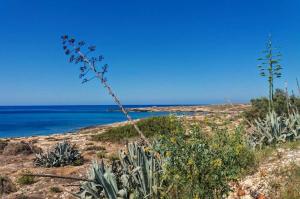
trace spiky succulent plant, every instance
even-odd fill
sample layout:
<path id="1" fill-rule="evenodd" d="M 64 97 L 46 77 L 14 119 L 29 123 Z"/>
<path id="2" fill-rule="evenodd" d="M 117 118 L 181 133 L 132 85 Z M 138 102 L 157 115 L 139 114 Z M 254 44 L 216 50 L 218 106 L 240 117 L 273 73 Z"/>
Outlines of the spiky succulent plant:
<path id="1" fill-rule="evenodd" d="M 252 132 L 250 138 L 251 143 L 254 147 L 259 146 L 260 148 L 264 145 L 269 145 L 287 141 L 292 141 L 300 139 L 300 114 L 296 111 L 286 116 L 279 116 L 273 111 L 267 114 L 265 119 L 261 119 L 255 120 L 252 126 L 253 131 Z"/>
<path id="2" fill-rule="evenodd" d="M 34 163 L 36 166 L 45 167 L 57 167 L 69 165 L 78 165 L 82 164 L 83 160 L 83 159 L 80 153 L 76 148 L 75 145 L 73 145 L 66 141 L 62 141 L 64 142 L 57 143 L 54 148 L 49 151 L 45 153 L 40 153 L 36 154 L 36 159 L 35 157 Z"/>
<path id="3" fill-rule="evenodd" d="M 156 157 L 154 153 L 150 152 L 138 143 L 134 142 L 129 144 L 126 152 L 121 150 L 119 154 L 120 160 L 119 162 L 115 162 L 109 167 L 104 166 L 103 162 L 100 164 L 94 163 L 89 174 L 89 179 L 94 182 L 86 182 L 82 184 L 80 192 L 77 196 L 83 199 L 99 199 L 103 198 L 114 199 L 145 198 L 153 198 L 159 196 L 160 176 L 161 169 L 158 158 Z"/>

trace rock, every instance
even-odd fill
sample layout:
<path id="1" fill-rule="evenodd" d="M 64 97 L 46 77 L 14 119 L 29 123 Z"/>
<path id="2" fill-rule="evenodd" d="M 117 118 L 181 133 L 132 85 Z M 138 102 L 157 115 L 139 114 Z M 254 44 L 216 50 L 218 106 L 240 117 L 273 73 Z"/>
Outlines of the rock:
<path id="1" fill-rule="evenodd" d="M 15 186 L 12 182 L 10 178 L 6 176 L 0 176 L 0 196 L 4 194 L 8 194 L 14 192 L 18 191 L 17 190 Z"/>
<path id="2" fill-rule="evenodd" d="M 240 199 L 254 199 L 249 195 L 244 195 L 246 196 L 241 196 Z"/>
<path id="3" fill-rule="evenodd" d="M 258 194 L 257 198 L 255 199 L 266 199 L 266 197 L 262 194 Z"/>
<path id="4" fill-rule="evenodd" d="M 34 153 L 37 153 L 41 151 L 41 149 L 37 147 L 35 147 L 32 143 L 26 142 L 20 141 L 22 142 L 10 142 L 4 147 L 3 151 L 3 155 L 7 155 L 5 156 L 12 155 L 16 155 L 20 154 L 27 155 Z"/>
<path id="5" fill-rule="evenodd" d="M 237 192 L 237 196 L 241 197 L 242 196 L 246 195 L 246 193 L 244 189 L 240 187 Z"/>

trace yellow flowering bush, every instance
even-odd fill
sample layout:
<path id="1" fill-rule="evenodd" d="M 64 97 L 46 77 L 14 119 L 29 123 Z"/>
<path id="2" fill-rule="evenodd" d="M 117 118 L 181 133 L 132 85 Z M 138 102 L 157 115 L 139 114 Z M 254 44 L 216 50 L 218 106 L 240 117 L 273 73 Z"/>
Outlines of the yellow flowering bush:
<path id="1" fill-rule="evenodd" d="M 167 134 L 161 136 L 155 147 L 164 159 L 163 164 L 163 176 L 166 188 L 168 191 L 166 198 L 204 198 L 211 199 L 225 197 L 230 191 L 229 183 L 238 179 L 240 175 L 246 168 L 251 166 L 254 162 L 254 155 L 252 151 L 248 146 L 245 139 L 241 128 L 231 133 L 224 129 L 213 128 L 214 130 L 210 137 L 202 132 L 200 126 L 194 126 L 190 127 L 188 132 L 178 123 L 179 127 Z"/>

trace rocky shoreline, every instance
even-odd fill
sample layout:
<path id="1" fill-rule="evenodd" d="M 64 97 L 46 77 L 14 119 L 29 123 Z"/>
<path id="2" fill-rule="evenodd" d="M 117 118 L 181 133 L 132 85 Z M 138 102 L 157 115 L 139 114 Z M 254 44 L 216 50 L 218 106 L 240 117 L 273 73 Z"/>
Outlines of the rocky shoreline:
<path id="1" fill-rule="evenodd" d="M 177 112 L 184 112 L 203 113 L 228 113 L 236 111 L 244 110 L 245 108 L 249 107 L 249 104 L 222 104 L 218 105 L 193 105 L 173 106 L 152 106 L 148 107 L 132 108 L 127 109 L 128 111 L 133 112 L 168 112 L 172 113 Z"/>
<path id="2" fill-rule="evenodd" d="M 95 148 L 100 147 L 105 148 L 105 151 L 108 156 L 116 156 L 117 152 L 125 147 L 124 144 L 98 141 L 93 141 L 90 136 L 105 132 L 107 129 L 128 124 L 128 122 L 120 122 L 112 124 L 88 127 L 83 128 L 75 132 L 38 136 L 11 138 L 0 139 L 2 141 L 13 143 L 25 142 L 34 144 L 34 146 L 43 150 L 43 151 L 47 151 L 57 143 L 66 140 L 73 144 L 75 144 L 81 152 L 84 159 L 84 164 L 80 166 L 69 166 L 54 168 L 46 168 L 36 167 L 32 164 L 35 157 L 34 153 L 27 155 L 21 154 L 5 155 L 0 152 L 0 174 L 9 177 L 16 185 L 17 191 L 8 195 L 2 196 L 2 198 L 13 199 L 24 193 L 27 196 L 31 198 L 51 198 L 70 199 L 75 197 L 68 192 L 76 193 L 78 190 L 78 182 L 73 182 L 69 180 L 45 178 L 38 178 L 34 184 L 25 186 L 16 183 L 18 178 L 26 171 L 29 171 L 36 174 L 47 174 L 78 177 L 85 177 L 90 166 L 94 160 L 101 161 L 96 150 L 90 150 L 90 148 Z M 131 111 L 163 111 L 172 113 L 173 112 L 192 112 L 196 114 L 185 116 L 185 117 L 192 120 L 203 121 L 205 117 L 212 116 L 217 123 L 219 121 L 213 117 L 216 115 L 226 119 L 235 118 L 232 120 L 239 120 L 240 113 L 250 106 L 242 103 L 237 105 L 221 105 L 199 106 L 182 106 L 160 107 L 152 107 L 136 109 Z M 58 187 L 65 192 L 58 193 L 54 193 L 48 190 L 52 187 Z M 70 184 L 77 184 L 77 186 L 70 186 Z"/>

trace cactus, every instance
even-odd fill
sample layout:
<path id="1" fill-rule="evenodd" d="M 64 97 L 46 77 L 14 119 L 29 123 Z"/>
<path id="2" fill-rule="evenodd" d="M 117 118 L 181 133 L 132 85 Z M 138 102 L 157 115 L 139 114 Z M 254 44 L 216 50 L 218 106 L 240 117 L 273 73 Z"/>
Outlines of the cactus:
<path id="1" fill-rule="evenodd" d="M 78 165 L 82 164 L 83 160 L 82 156 L 79 152 L 75 147 L 75 145 L 71 145 L 68 141 L 64 141 L 60 143 L 59 143 L 50 151 L 46 153 L 40 153 L 36 154 L 36 159 L 35 157 L 34 163 L 36 166 L 47 167 L 57 167 L 69 165 Z"/>
<path id="2" fill-rule="evenodd" d="M 113 199 L 146 198 L 153 198 L 158 197 L 159 193 L 160 171 L 161 169 L 158 158 L 151 152 L 147 152 L 144 147 L 135 142 L 129 144 L 126 151 L 120 151 L 119 156 L 120 160 L 119 162 L 115 162 L 108 168 L 104 166 L 103 162 L 100 164 L 94 163 L 89 174 L 89 179 L 94 182 L 86 182 L 82 184 L 81 189 L 77 196 L 83 199 L 100 199 L 104 198 Z"/>

